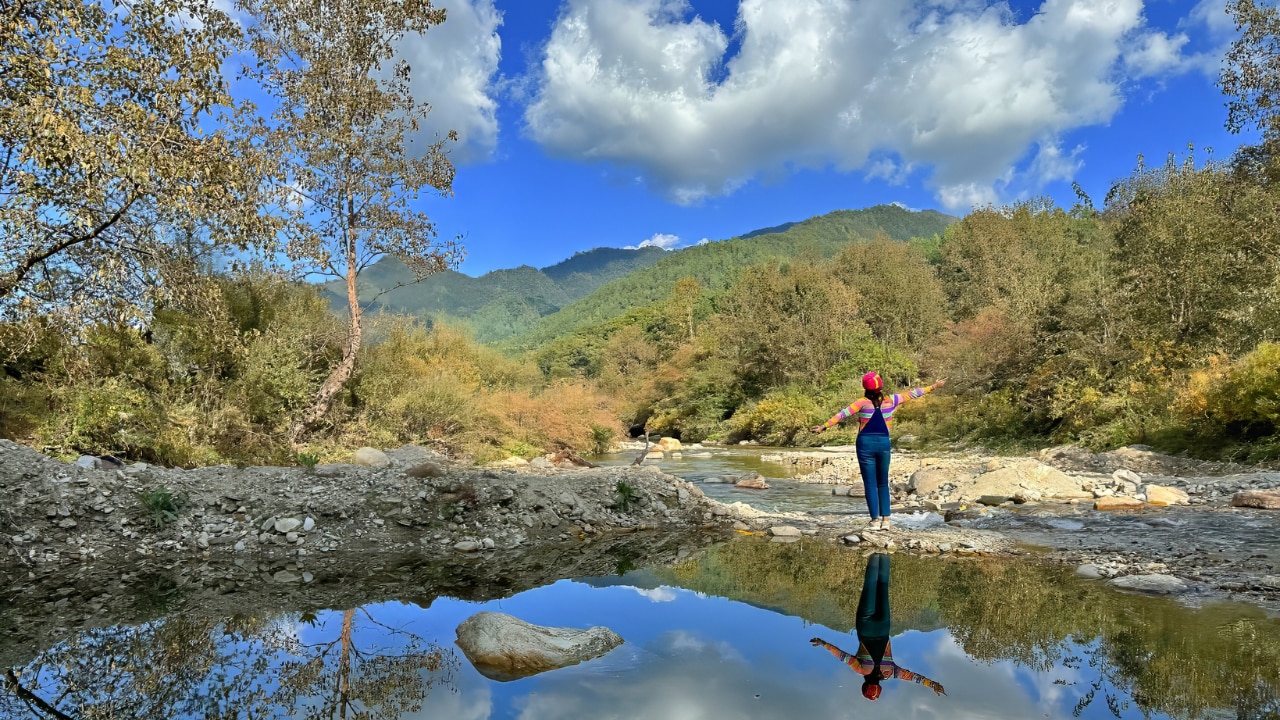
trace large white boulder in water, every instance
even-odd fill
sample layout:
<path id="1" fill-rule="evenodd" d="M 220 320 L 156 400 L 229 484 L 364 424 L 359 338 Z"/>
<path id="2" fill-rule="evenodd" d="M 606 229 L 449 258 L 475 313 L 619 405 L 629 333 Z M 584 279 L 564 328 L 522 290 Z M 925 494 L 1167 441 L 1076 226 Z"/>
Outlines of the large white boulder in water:
<path id="1" fill-rule="evenodd" d="M 550 670 L 570 666 L 601 656 L 623 643 L 623 639 L 608 628 L 598 626 L 587 629 L 542 627 L 530 624 L 512 616 L 500 613 L 479 612 L 458 625 L 456 644 L 480 673 L 491 679 L 505 681 L 526 677 Z"/>

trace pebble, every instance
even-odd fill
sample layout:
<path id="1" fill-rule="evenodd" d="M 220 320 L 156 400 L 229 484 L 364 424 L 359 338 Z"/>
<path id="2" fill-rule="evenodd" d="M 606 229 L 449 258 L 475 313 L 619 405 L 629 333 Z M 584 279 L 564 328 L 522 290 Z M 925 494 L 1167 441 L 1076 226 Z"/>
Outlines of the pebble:
<path id="1" fill-rule="evenodd" d="M 276 532 L 284 534 L 290 533 L 302 526 L 303 522 L 295 518 L 282 518 L 275 521 L 273 526 Z"/>
<path id="2" fill-rule="evenodd" d="M 311 517 L 306 517 L 303 523 L 302 527 L 303 531 L 308 532 L 312 531 L 315 526 L 315 520 Z"/>

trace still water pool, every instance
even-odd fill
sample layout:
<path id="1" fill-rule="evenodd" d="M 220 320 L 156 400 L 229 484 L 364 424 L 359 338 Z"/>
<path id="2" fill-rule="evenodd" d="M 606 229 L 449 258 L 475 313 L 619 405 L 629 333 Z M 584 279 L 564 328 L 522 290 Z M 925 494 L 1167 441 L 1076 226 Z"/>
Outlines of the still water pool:
<path id="1" fill-rule="evenodd" d="M 707 718 L 1224 718 L 1270 720 L 1280 717 L 1280 621 L 1250 607 L 1230 604 L 1191 609 L 1168 599 L 1123 594 L 1075 577 L 1066 569 L 1022 561 L 969 562 L 897 555 L 872 556 L 819 542 L 784 544 L 746 538 L 709 547 L 673 566 L 620 568 L 620 575 L 566 579 L 485 603 L 450 599 L 380 602 L 352 608 L 308 609 L 301 594 L 293 611 L 260 611 L 248 591 L 234 617 L 210 616 L 199 607 L 175 608 L 143 625 L 112 625 L 75 635 L 8 672 L 0 700 L 0 718 L 649 718 L 660 720 Z M 453 644 L 457 625 L 484 610 L 506 613 L 539 625 L 612 628 L 626 643 L 595 661 L 502 683 L 480 675 Z M 815 637 L 855 655 L 876 624 L 858 618 L 878 602 L 895 664 L 931 683 L 886 678 L 876 702 L 863 698 L 863 676 L 811 641 Z"/>

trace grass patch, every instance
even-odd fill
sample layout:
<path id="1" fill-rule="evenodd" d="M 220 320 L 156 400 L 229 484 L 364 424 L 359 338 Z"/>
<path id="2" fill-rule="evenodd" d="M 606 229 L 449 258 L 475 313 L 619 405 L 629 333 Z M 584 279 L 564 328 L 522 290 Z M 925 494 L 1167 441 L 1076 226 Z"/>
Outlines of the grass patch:
<path id="1" fill-rule="evenodd" d="M 159 529 L 172 522 L 177 520 L 179 511 L 186 506 L 188 499 L 186 495 L 181 493 L 175 495 L 166 487 L 162 485 L 149 489 L 145 489 L 138 493 L 139 500 L 155 527 Z"/>

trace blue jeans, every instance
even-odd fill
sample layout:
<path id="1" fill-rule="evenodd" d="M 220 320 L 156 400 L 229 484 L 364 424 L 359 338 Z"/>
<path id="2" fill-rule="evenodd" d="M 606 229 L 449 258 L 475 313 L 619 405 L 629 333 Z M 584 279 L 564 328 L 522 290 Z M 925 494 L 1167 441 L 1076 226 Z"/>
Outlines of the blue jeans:
<path id="1" fill-rule="evenodd" d="M 891 446 L 889 435 L 868 435 L 858 434 L 856 442 L 856 453 L 863 482 L 870 517 L 874 520 L 883 517 L 889 517 L 891 513 L 890 508 L 891 499 L 888 478 Z"/>

